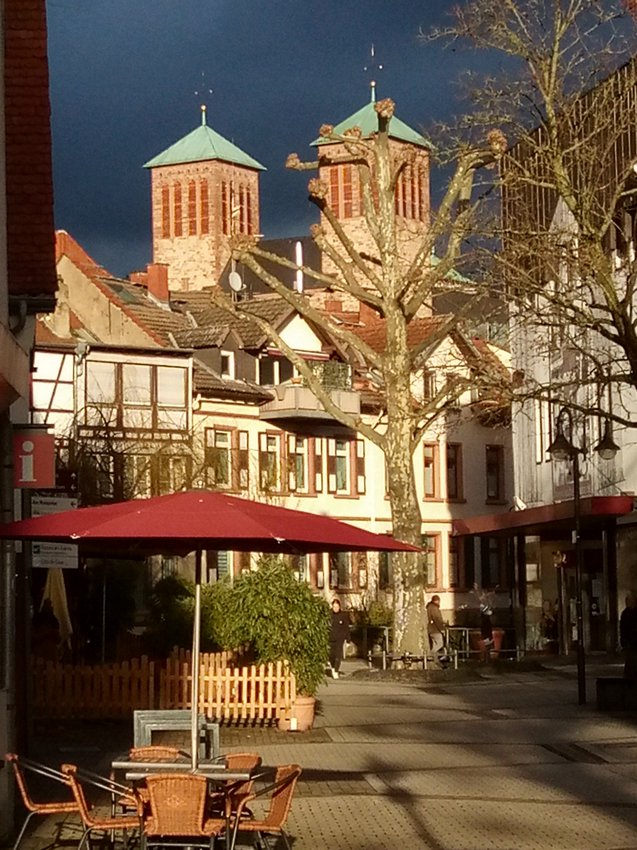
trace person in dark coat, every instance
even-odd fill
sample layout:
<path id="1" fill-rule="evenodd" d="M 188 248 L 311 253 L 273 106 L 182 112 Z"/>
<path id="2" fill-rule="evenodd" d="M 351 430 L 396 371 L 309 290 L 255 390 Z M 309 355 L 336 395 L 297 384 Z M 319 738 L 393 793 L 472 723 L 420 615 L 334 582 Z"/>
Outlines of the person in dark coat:
<path id="1" fill-rule="evenodd" d="M 339 673 L 343 657 L 344 645 L 345 641 L 349 639 L 349 632 L 350 618 L 347 612 L 341 610 L 341 605 L 339 599 L 334 599 L 332 603 L 330 631 L 330 654 L 329 661 L 333 678 L 339 678 Z"/>
<path id="2" fill-rule="evenodd" d="M 626 606 L 620 617 L 620 643 L 625 656 L 624 677 L 637 681 L 637 597 L 631 592 L 626 597 Z"/>

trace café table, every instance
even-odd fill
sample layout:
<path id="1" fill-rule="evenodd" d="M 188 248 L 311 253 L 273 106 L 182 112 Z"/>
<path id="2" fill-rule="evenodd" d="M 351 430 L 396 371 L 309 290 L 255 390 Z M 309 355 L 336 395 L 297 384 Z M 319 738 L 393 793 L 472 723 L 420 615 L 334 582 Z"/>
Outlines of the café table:
<path id="1" fill-rule="evenodd" d="M 194 774 L 204 776 L 213 787 L 225 794 L 231 792 L 233 783 L 245 782 L 270 773 L 271 769 L 260 767 L 250 770 L 227 769 L 223 760 L 205 760 L 198 763 L 197 767 L 193 769 L 189 760 L 183 759 L 172 761 L 159 761 L 151 762 L 131 760 L 127 753 L 114 759 L 111 764 L 112 772 L 122 774 L 126 780 L 134 784 L 141 782 L 151 774 L 169 773 Z M 224 805 L 226 812 L 226 825 L 225 836 L 226 850 L 234 850 L 233 846 L 236 836 L 231 826 L 232 815 Z"/>

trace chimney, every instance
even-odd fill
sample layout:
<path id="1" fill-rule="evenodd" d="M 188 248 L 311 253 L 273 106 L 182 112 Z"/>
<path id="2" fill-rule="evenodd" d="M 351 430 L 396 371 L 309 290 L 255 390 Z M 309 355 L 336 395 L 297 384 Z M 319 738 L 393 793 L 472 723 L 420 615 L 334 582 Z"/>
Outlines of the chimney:
<path id="1" fill-rule="evenodd" d="M 135 284 L 147 288 L 147 272 L 141 271 L 133 271 L 135 272 L 130 272 L 128 276 L 130 281 Z"/>
<path id="2" fill-rule="evenodd" d="M 366 303 L 360 302 L 359 313 L 359 322 L 366 325 L 373 324 L 379 321 L 380 318 L 379 313 Z"/>
<path id="3" fill-rule="evenodd" d="M 165 303 L 169 303 L 168 272 L 168 264 L 162 263 L 150 263 L 147 267 L 147 285 L 148 293 L 158 301 Z"/>
<path id="4" fill-rule="evenodd" d="M 337 298 L 331 297 L 333 298 L 326 298 L 324 305 L 324 309 L 327 313 L 332 314 L 343 314 L 343 305 L 341 300 Z"/>

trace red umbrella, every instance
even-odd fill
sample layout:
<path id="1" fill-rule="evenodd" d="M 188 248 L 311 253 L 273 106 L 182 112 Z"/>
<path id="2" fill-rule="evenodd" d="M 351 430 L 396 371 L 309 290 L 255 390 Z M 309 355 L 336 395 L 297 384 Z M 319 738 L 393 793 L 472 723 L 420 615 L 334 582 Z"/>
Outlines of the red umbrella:
<path id="1" fill-rule="evenodd" d="M 118 554 L 185 554 L 194 551 L 196 555 L 192 667 L 192 767 L 196 767 L 198 734 L 197 719 L 199 696 L 199 665 L 201 593 L 201 551 L 207 549 L 293 554 L 342 551 L 419 551 L 417 547 L 396 541 L 388 535 L 372 533 L 322 515 L 298 511 L 202 489 L 79 509 L 22 520 L 0 526 L 0 538 L 78 543 L 83 553 Z"/>
<path id="2" fill-rule="evenodd" d="M 183 554 L 202 549 L 210 549 L 275 553 L 298 553 L 348 551 L 416 551 L 415 547 L 397 541 L 387 535 L 375 534 L 323 515 L 294 510 L 202 489 L 72 510 L 14 522 L 0 527 L 0 538 L 79 543 L 83 552 L 137 552 L 145 554 Z"/>

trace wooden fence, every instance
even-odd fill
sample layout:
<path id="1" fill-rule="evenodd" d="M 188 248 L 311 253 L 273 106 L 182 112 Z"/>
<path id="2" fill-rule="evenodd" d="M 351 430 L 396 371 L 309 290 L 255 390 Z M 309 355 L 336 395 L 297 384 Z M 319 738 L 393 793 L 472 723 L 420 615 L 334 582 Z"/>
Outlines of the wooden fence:
<path id="1" fill-rule="evenodd" d="M 189 651 L 179 651 L 163 662 L 153 662 L 144 657 L 125 662 L 99 665 L 73 665 L 35 659 L 33 666 L 33 704 L 35 717 L 116 719 L 130 716 L 135 709 L 186 709 L 191 707 L 191 665 Z M 201 654 L 200 676 L 200 712 L 222 722 L 271 721 L 291 705 L 296 695 L 295 678 L 285 662 L 249 667 L 229 667 L 230 653 Z"/>
<path id="2" fill-rule="evenodd" d="M 74 665 L 35 659 L 33 666 L 33 703 L 35 716 L 42 716 L 62 718 L 117 718 L 129 716 L 134 709 L 155 708 L 157 687 L 155 663 L 143 656 L 126 662 L 95 665 Z"/>
<path id="3" fill-rule="evenodd" d="M 296 696 L 296 684 L 294 676 L 284 661 L 257 666 L 243 667 L 217 667 L 200 664 L 200 689 L 199 712 L 222 722 L 261 721 L 275 719 L 284 709 L 289 709 Z M 189 663 L 169 659 L 161 670 L 159 680 L 160 684 L 159 709 L 191 708 L 191 669 Z"/>

